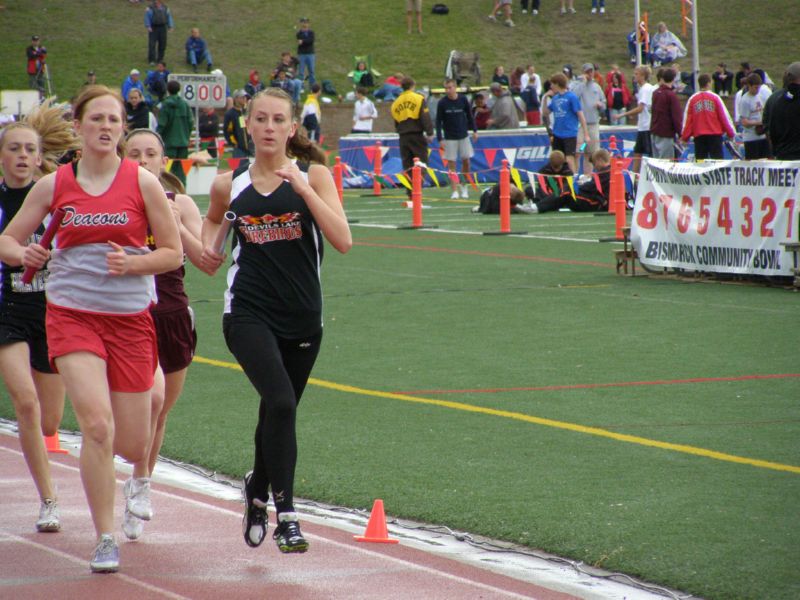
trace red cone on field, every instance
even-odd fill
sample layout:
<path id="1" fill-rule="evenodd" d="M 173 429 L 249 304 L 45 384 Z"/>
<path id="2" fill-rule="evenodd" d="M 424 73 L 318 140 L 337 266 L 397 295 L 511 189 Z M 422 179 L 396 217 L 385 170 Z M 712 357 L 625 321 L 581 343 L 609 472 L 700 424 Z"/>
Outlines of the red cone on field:
<path id="1" fill-rule="evenodd" d="M 60 447 L 60 441 L 59 436 L 60 435 L 56 434 L 51 436 L 46 436 L 44 437 L 46 449 L 48 453 L 66 454 L 69 452 Z"/>
<path id="2" fill-rule="evenodd" d="M 382 499 L 375 499 L 364 536 L 353 536 L 356 541 L 362 542 L 385 543 L 399 543 L 399 539 L 389 538 Z"/>

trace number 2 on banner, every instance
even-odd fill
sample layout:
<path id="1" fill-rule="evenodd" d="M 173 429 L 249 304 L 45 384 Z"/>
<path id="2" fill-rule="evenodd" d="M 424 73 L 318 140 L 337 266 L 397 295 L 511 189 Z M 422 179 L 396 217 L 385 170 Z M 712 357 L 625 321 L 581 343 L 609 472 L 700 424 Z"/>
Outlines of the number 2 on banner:
<path id="1" fill-rule="evenodd" d="M 756 204 L 750 197 L 744 196 L 739 202 L 742 223 L 739 227 L 743 237 L 750 237 L 754 232 L 756 227 L 755 218 L 759 218 L 758 229 L 761 237 L 766 238 L 774 237 L 775 233 L 773 225 L 778 213 L 778 208 L 774 199 L 768 197 L 762 199 L 758 205 L 759 215 L 755 216 Z M 696 218 L 695 229 L 696 233 L 701 236 L 707 234 L 713 218 L 710 196 L 700 197 L 697 214 L 694 209 L 694 201 L 690 196 L 684 195 L 681 200 L 677 215 L 676 226 L 679 233 L 686 234 L 692 225 L 692 221 Z M 659 216 L 658 205 L 661 204 L 664 230 L 669 230 L 670 207 L 674 200 L 671 195 L 648 192 L 642 200 L 641 207 L 636 216 L 637 225 L 644 230 L 653 230 L 658 226 Z M 717 228 L 729 236 L 735 226 L 730 197 L 726 196 L 719 198 L 715 220 Z M 788 213 L 786 239 L 792 239 L 796 203 L 795 199 L 787 199 L 782 206 Z"/>

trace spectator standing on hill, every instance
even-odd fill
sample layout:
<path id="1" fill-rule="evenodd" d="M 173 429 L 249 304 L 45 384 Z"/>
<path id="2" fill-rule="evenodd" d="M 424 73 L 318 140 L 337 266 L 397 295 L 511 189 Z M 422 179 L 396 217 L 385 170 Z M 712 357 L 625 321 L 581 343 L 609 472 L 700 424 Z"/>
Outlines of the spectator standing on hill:
<path id="1" fill-rule="evenodd" d="M 735 132 L 733 123 L 724 104 L 719 96 L 711 91 L 711 76 L 707 74 L 701 74 L 697 80 L 701 90 L 690 97 L 686 104 L 684 113 L 681 140 L 685 142 L 694 137 L 695 155 L 696 160 L 723 158 L 723 135 L 727 134 L 730 140 L 734 140 Z"/>
<path id="2" fill-rule="evenodd" d="M 675 137 L 682 132 L 682 114 L 680 102 L 672 86 L 675 76 L 675 71 L 670 68 L 663 68 L 658 71 L 658 87 L 653 91 L 651 107 L 651 144 L 652 156 L 656 158 L 674 160 L 676 156 L 675 147 Z"/>
<path id="3" fill-rule="evenodd" d="M 594 14 L 605 14 L 605 0 L 592 0 L 592 4 L 591 13 Z"/>
<path id="4" fill-rule="evenodd" d="M 800 160 L 800 62 L 794 62 L 788 66 L 784 76 L 784 88 L 771 95 L 766 104 L 763 114 L 763 120 L 772 148 L 775 158 L 779 160 Z"/>
<path id="5" fill-rule="evenodd" d="M 771 95 L 768 88 L 762 84 L 761 76 L 752 72 L 744 81 L 746 92 L 741 98 L 739 106 L 739 121 L 742 126 L 742 138 L 744 142 L 745 160 L 752 160 L 770 158 L 770 146 L 764 131 L 762 119 L 763 111 L 767 101 Z"/>
<path id="6" fill-rule="evenodd" d="M 160 0 L 154 0 L 147 9 L 144 16 L 144 24 L 148 32 L 148 62 L 152 67 L 158 62 L 163 61 L 167 43 L 167 37 L 168 31 L 172 31 L 174 27 L 174 23 L 170 9 Z"/>
<path id="7" fill-rule="evenodd" d="M 529 0 L 521 0 L 521 10 L 522 14 L 527 14 L 529 5 L 530 4 L 530 12 L 533 17 L 539 14 L 540 4 L 540 0 L 530 0 L 529 4 Z"/>
<path id="8" fill-rule="evenodd" d="M 198 64 L 204 61 L 206 62 L 206 68 L 207 72 L 211 72 L 213 68 L 212 61 L 212 57 L 206 41 L 201 37 L 199 28 L 192 28 L 190 34 L 185 44 L 187 63 L 191 64 L 195 73 L 198 73 Z"/>
<path id="9" fill-rule="evenodd" d="M 138 69 L 132 69 L 128 77 L 124 81 L 121 87 L 121 92 L 123 99 L 127 100 L 131 89 L 138 89 L 144 97 L 145 91 L 144 86 L 140 78 L 140 73 Z"/>
<path id="10" fill-rule="evenodd" d="M 715 71 L 712 75 L 714 83 L 714 92 L 723 97 L 733 94 L 734 74 L 730 71 L 729 71 L 724 63 L 719 63 L 717 66 Z"/>
<path id="11" fill-rule="evenodd" d="M 212 246 L 227 211 L 234 213 L 232 264 L 229 270 L 222 327 L 226 343 L 260 397 L 255 438 L 253 470 L 244 477 L 245 509 L 242 534 L 248 547 L 257 547 L 265 540 L 270 490 L 275 507 L 277 527 L 272 537 L 282 553 L 306 553 L 310 544 L 302 535 L 294 505 L 294 487 L 297 458 L 297 414 L 300 401 L 321 346 L 323 305 L 319 271 L 323 256 L 323 237 L 338 251 L 345 254 L 352 246 L 351 233 L 323 152 L 298 131 L 291 98 L 281 90 L 269 88 L 252 99 L 246 124 L 256 142 L 254 164 L 216 176 L 211 188 L 209 209 L 202 227 L 204 271 L 213 275 L 227 257 Z"/>
<path id="12" fill-rule="evenodd" d="M 45 75 L 47 50 L 40 42 L 40 37 L 34 34 L 31 38 L 31 44 L 26 48 L 27 66 L 27 73 L 29 77 L 29 85 L 30 89 L 38 90 L 41 98 L 45 96 L 46 89 L 45 84 Z"/>
<path id="13" fill-rule="evenodd" d="M 514 27 L 514 23 L 511 18 L 512 12 L 511 0 L 494 0 L 494 4 L 490 14 L 486 17 L 491 21 L 496 22 L 496 14 L 502 9 L 505 19 L 504 24 L 509 27 Z"/>
<path id="14" fill-rule="evenodd" d="M 414 157 L 423 162 L 427 161 L 428 141 L 433 140 L 433 125 L 425 98 L 415 91 L 415 82 L 411 77 L 405 76 L 402 81 L 401 86 L 403 91 L 392 104 L 391 112 L 399 138 L 399 148 L 403 169 L 408 174 L 414 165 Z M 406 189 L 407 193 L 410 197 L 410 190 Z"/>
<path id="15" fill-rule="evenodd" d="M 161 103 L 158 118 L 158 132 L 164 142 L 166 156 L 176 159 L 173 163 L 171 171 L 181 182 L 185 186 L 186 177 L 180 159 L 188 158 L 188 147 L 193 125 L 193 115 L 188 103 L 179 94 L 181 84 L 177 81 L 169 81 L 167 85 L 168 97 Z"/>
<path id="16" fill-rule="evenodd" d="M 576 157 L 578 128 L 583 132 L 583 138 L 588 143 L 591 139 L 585 118 L 581 108 L 581 104 L 577 96 L 569 90 L 567 77 L 562 73 L 557 73 L 550 78 L 551 87 L 544 95 L 544 103 L 543 116 L 546 122 L 551 112 L 553 116 L 551 150 L 561 150 L 566 157 L 571 171 L 576 172 L 577 164 Z"/>
<path id="17" fill-rule="evenodd" d="M 309 86 L 311 86 L 316 82 L 315 75 L 315 34 L 310 28 L 309 18 L 304 17 L 300 19 L 300 29 L 296 35 L 298 45 L 297 56 L 299 62 L 298 71 L 298 77 L 302 83 L 305 79 L 305 71 L 308 70 L 308 76 Z"/>
<path id="18" fill-rule="evenodd" d="M 601 114 L 605 112 L 607 104 L 605 95 L 602 88 L 597 82 L 594 76 L 595 72 L 593 63 L 586 63 L 582 66 L 583 78 L 569 88 L 579 99 L 582 112 L 586 122 L 588 134 L 588 139 L 582 135 L 582 130 L 578 131 L 577 146 L 579 152 L 583 151 L 584 155 L 583 168 L 584 174 L 589 175 L 592 168 L 590 158 L 599 148 L 600 141 L 599 124 Z"/>
<path id="19" fill-rule="evenodd" d="M 423 33 L 422 24 L 422 0 L 406 0 L 406 13 L 407 33 L 412 34 L 412 25 L 416 19 L 417 32 L 421 34 Z M 416 17 L 414 20 L 414 13 Z"/>
<path id="20" fill-rule="evenodd" d="M 453 191 L 450 199 L 455 199 L 459 197 L 457 167 L 460 157 L 462 178 L 466 182 L 466 175 L 470 170 L 470 160 L 475 153 L 469 138 L 469 130 L 473 131 L 473 139 L 477 142 L 477 132 L 469 103 L 466 97 L 458 92 L 455 80 L 449 78 L 444 84 L 446 95 L 439 101 L 436 116 L 436 135 L 440 145 L 444 142 L 444 159 L 446 160 Z M 461 183 L 460 198 L 469 198 L 467 183 Z"/>
<path id="21" fill-rule="evenodd" d="M 360 133 L 372 133 L 373 121 L 379 116 L 374 104 L 367 96 L 368 90 L 364 87 L 360 86 L 355 89 L 356 99 L 354 105 L 353 126 L 351 133 L 357 134 Z"/>
<path id="22" fill-rule="evenodd" d="M 490 91 L 494 97 L 494 103 L 491 109 L 491 114 L 487 124 L 489 129 L 514 129 L 519 127 L 519 121 L 516 110 L 516 106 L 509 91 L 505 89 L 497 82 L 493 82 L 490 86 Z"/>
<path id="23" fill-rule="evenodd" d="M 232 158 L 246 158 L 252 156 L 252 144 L 245 125 L 245 110 L 248 100 L 248 95 L 245 91 L 240 89 L 233 92 L 233 106 L 224 114 L 223 129 L 225 138 L 227 143 L 233 147 Z"/>
<path id="24" fill-rule="evenodd" d="M 622 113 L 622 117 L 637 115 L 637 135 L 633 151 L 634 157 L 633 168 L 634 172 L 639 172 L 640 161 L 642 156 L 652 156 L 652 150 L 650 129 L 651 119 L 652 97 L 655 86 L 649 83 L 649 79 L 651 72 L 650 67 L 646 65 L 641 65 L 634 70 L 634 80 L 638 87 L 636 95 L 637 107 Z"/>
<path id="25" fill-rule="evenodd" d="M 161 61 L 156 65 L 156 69 L 148 71 L 144 82 L 144 86 L 151 96 L 151 102 L 156 105 L 162 101 L 167 92 L 167 83 L 170 72 L 167 67 L 165 62 Z"/>

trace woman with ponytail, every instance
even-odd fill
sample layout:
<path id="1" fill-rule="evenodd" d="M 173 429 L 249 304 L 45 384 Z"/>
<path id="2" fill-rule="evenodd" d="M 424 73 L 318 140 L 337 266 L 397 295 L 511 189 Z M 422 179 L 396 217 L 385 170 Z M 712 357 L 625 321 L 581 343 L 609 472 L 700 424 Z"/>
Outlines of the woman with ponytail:
<path id="1" fill-rule="evenodd" d="M 158 366 L 151 394 L 151 440 L 146 455 L 134 464 L 132 477 L 126 481 L 124 488 L 126 503 L 123 519 L 123 531 L 129 539 L 137 539 L 142 533 L 144 521 L 152 519 L 153 513 L 150 497 L 150 479 L 163 441 L 167 416 L 182 392 L 188 368 L 191 363 L 197 341 L 193 315 L 183 284 L 185 271 L 183 264 L 175 270 L 156 275 L 155 280 L 158 301 L 149 308 L 154 322 L 158 349 Z M 194 200 L 185 193 L 181 181 L 166 170 L 167 160 L 163 139 L 150 129 L 137 129 L 127 134 L 125 148 L 126 156 L 157 177 L 171 200 L 170 205 L 178 227 L 185 256 L 195 265 L 199 267 L 202 250 L 200 238 L 202 219 Z M 148 241 L 151 251 L 155 249 L 149 235 Z"/>
<path id="2" fill-rule="evenodd" d="M 297 459 L 296 410 L 318 354 L 322 335 L 320 270 L 323 254 L 323 235 L 339 252 L 346 253 L 353 244 L 349 227 L 321 149 L 304 136 L 293 118 L 295 108 L 290 96 L 278 88 L 269 88 L 255 95 L 248 106 L 246 124 L 255 146 L 255 162 L 217 176 L 212 186 L 210 204 L 202 229 L 204 270 L 213 275 L 226 257 L 213 245 L 224 219 L 233 219 L 232 264 L 228 270 L 222 331 L 227 344 L 260 396 L 253 470 L 244 477 L 245 511 L 243 525 L 244 540 L 250 547 L 258 547 L 266 536 L 267 506 L 271 490 L 278 525 L 273 536 L 281 552 L 306 552 L 308 543 L 301 533 L 293 502 L 295 468 Z"/>
<path id="3" fill-rule="evenodd" d="M 45 325 L 46 302 L 44 288 L 48 272 L 44 267 L 36 272 L 30 284 L 22 283 L 23 267 L 3 263 L 0 267 L 0 375 L 5 383 L 17 417 L 20 445 L 40 499 L 39 518 L 36 522 L 36 529 L 41 532 L 60 531 L 60 516 L 43 435 L 57 435 L 64 409 L 64 386 L 49 364 Z M 10 124 L 0 131 L 0 167 L 4 176 L 0 185 L 0 233 L 18 212 L 36 177 L 55 171 L 57 160 L 65 153 L 76 148 L 78 144 L 62 107 L 46 102 L 27 116 L 23 122 Z M 44 226 L 40 223 L 31 237 L 37 242 L 44 232 Z"/>

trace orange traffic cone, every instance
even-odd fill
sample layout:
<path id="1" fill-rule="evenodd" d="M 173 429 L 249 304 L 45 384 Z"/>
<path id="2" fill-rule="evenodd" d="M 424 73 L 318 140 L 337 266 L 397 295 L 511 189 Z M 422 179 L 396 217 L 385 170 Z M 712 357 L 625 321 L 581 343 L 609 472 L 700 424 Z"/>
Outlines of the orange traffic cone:
<path id="1" fill-rule="evenodd" d="M 68 451 L 61 448 L 60 443 L 59 435 L 56 434 L 51 436 L 46 436 L 44 437 L 47 453 L 68 454 Z"/>
<path id="2" fill-rule="evenodd" d="M 385 518 L 383 502 L 381 499 L 375 499 L 373 506 L 364 536 L 353 536 L 356 541 L 362 542 L 385 543 L 399 543 L 398 539 L 389 538 Z"/>

